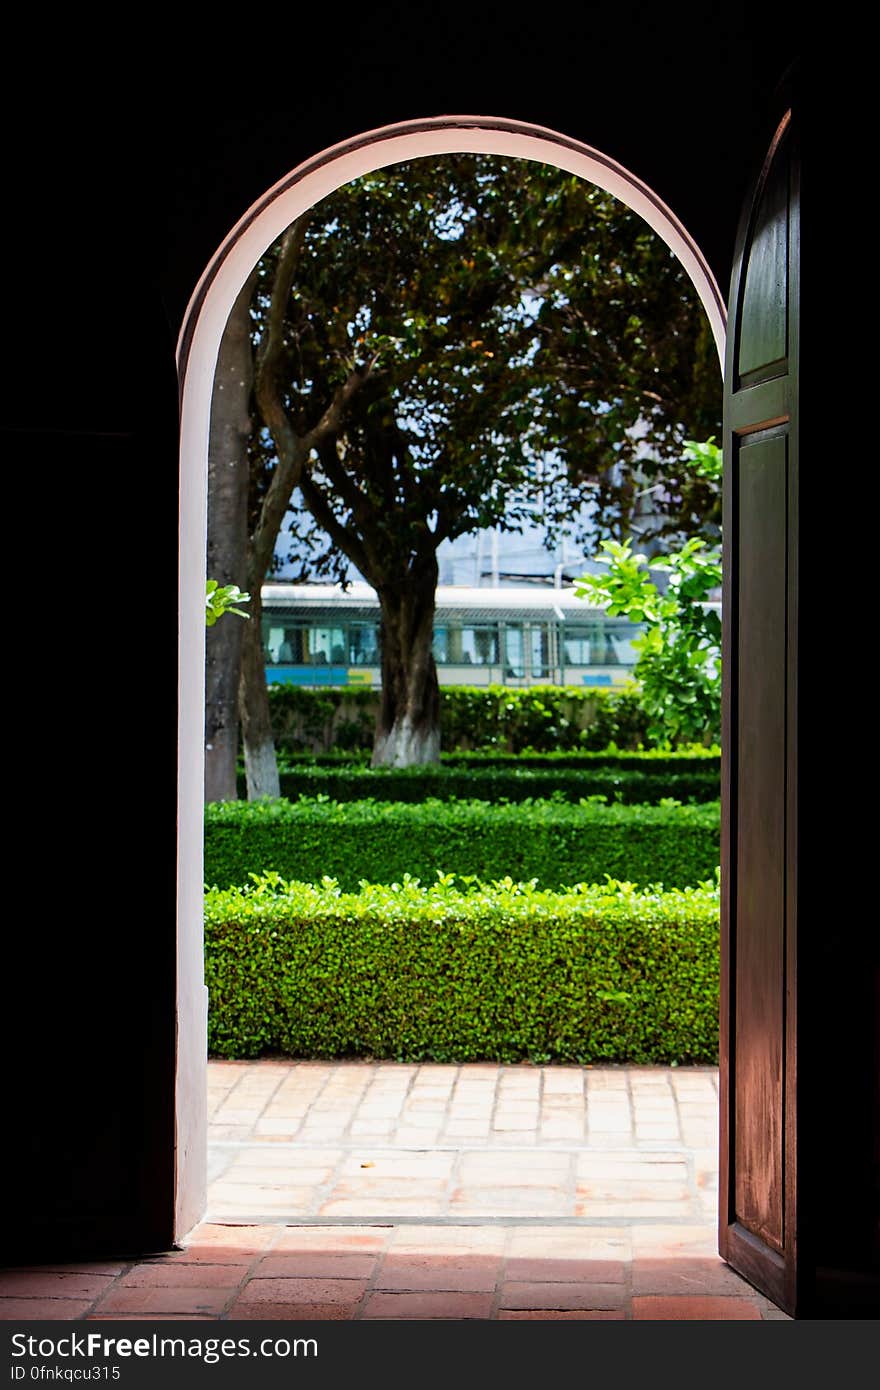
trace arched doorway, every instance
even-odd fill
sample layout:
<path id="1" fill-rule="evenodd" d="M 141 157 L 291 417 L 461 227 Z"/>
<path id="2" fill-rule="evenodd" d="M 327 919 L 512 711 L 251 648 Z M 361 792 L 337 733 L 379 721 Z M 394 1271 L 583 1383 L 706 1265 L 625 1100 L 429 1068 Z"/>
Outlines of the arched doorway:
<path id="1" fill-rule="evenodd" d="M 237 295 L 257 260 L 290 223 L 333 190 L 375 169 L 408 159 L 454 153 L 478 153 L 538 161 L 555 166 L 604 188 L 641 216 L 677 256 L 692 281 L 708 317 L 721 364 L 724 360 L 726 313 L 720 290 L 699 247 L 668 207 L 647 185 L 617 162 L 580 141 L 537 126 L 499 118 L 460 116 L 412 121 L 368 132 L 327 150 L 292 171 L 246 212 L 211 259 L 191 299 L 177 346 L 182 405 L 180 459 L 180 578 L 178 779 L 178 959 L 175 1236 L 183 1236 L 201 1216 L 205 1202 L 205 1047 L 206 1015 L 201 926 L 204 690 L 204 628 L 203 605 L 209 423 L 214 369 L 223 331 Z"/>

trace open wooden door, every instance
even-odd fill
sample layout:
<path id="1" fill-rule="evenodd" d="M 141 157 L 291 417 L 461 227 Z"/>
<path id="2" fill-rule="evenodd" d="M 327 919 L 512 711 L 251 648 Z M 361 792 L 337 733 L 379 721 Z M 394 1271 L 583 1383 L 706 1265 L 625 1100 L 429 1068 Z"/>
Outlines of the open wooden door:
<path id="1" fill-rule="evenodd" d="M 731 289 L 725 377 L 724 430 L 724 811 L 722 829 L 721 1123 L 719 1249 L 730 1264 L 789 1313 L 797 1302 L 797 1137 L 795 1104 L 797 939 L 797 655 L 799 198 L 797 133 L 790 106 L 782 114 L 739 231 Z"/>

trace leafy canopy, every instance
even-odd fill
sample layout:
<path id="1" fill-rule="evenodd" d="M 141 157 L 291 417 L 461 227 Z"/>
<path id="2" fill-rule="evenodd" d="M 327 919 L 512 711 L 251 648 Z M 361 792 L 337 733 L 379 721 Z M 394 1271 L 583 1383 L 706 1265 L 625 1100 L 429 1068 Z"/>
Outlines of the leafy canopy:
<path id="1" fill-rule="evenodd" d="M 454 155 L 413 161 L 377 171 L 337 190 L 309 213 L 285 310 L 284 351 L 278 374 L 285 411 L 298 436 L 314 429 L 345 382 L 355 382 L 342 423 L 312 457 L 302 491 L 308 510 L 295 512 L 291 530 L 294 553 L 309 552 L 308 573 L 340 573 L 350 559 L 371 582 L 402 574 L 443 540 L 490 526 L 512 531 L 535 519 L 555 528 L 568 524 L 582 501 L 592 502 L 599 533 L 618 534 L 635 505 L 636 492 L 665 463 L 662 503 L 674 528 L 691 515 L 705 481 L 686 471 L 684 490 L 676 472 L 685 437 L 718 428 L 719 377 L 705 315 L 680 264 L 643 221 L 607 193 L 550 166 L 486 156 Z M 255 342 L 263 335 L 270 311 L 280 243 L 262 258 L 252 312 Z M 274 444 L 266 429 L 252 439 L 252 509 L 258 506 L 274 468 Z"/>

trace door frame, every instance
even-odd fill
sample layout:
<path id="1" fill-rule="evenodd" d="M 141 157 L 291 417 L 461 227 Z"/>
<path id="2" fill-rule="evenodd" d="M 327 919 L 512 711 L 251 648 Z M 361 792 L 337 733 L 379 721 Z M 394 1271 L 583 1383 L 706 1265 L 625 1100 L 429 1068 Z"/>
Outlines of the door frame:
<path id="1" fill-rule="evenodd" d="M 620 163 L 583 142 L 538 125 L 504 118 L 462 115 L 410 120 L 366 132 L 333 146 L 296 167 L 250 207 L 220 245 L 202 275 L 188 304 L 177 346 L 181 407 L 180 437 L 177 938 L 177 1042 L 175 1088 L 175 1240 L 181 1240 L 202 1217 L 206 1204 L 207 1105 L 206 1084 L 207 991 L 204 982 L 203 935 L 204 699 L 205 663 L 204 591 L 206 578 L 207 472 L 211 395 L 221 338 L 234 303 L 254 265 L 292 221 L 341 186 L 385 166 L 415 158 L 468 152 L 544 162 L 600 186 L 641 216 L 677 256 L 693 284 L 708 317 L 723 374 L 727 318 L 725 303 L 705 256 L 679 219 L 650 187 Z"/>

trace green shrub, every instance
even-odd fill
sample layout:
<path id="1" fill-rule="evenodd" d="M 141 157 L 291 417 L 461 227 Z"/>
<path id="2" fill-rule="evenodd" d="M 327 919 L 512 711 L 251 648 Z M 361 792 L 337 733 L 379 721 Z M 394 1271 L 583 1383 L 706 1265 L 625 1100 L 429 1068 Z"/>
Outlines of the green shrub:
<path id="1" fill-rule="evenodd" d="M 619 749 L 613 744 L 600 750 L 546 750 L 542 752 L 525 749 L 516 754 L 497 750 L 462 750 L 441 752 L 440 765 L 444 767 L 469 768 L 498 767 L 530 770 L 550 768 L 595 770 L 600 768 L 675 774 L 712 770 L 716 777 L 720 776 L 720 750 L 717 745 L 686 745 L 677 749 Z M 327 752 L 286 752 L 279 754 L 279 768 L 286 771 L 306 766 L 341 768 L 369 766 L 370 755 L 369 749 L 345 750 L 337 748 Z"/>
<path id="2" fill-rule="evenodd" d="M 441 687 L 441 744 L 446 750 L 484 748 L 515 752 L 528 748 L 540 750 L 572 749 L 576 750 L 603 749 L 610 743 L 633 749 L 647 742 L 648 717 L 641 708 L 637 687 L 630 686 L 615 690 L 554 686 L 519 688 L 498 685 L 485 687 Z M 326 752 L 332 748 L 371 749 L 379 693 L 369 688 L 336 687 L 307 688 L 287 685 L 269 687 L 269 708 L 277 750 Z"/>
<path id="3" fill-rule="evenodd" d="M 552 767 L 589 769 L 608 768 L 656 773 L 660 771 L 671 773 L 712 770 L 720 776 L 720 749 L 718 745 L 684 745 L 678 749 L 652 748 L 620 749 L 613 743 L 598 750 L 547 750 L 540 752 L 527 748 L 516 754 L 491 750 L 454 751 L 441 753 L 441 764 L 451 766 L 473 767 L 490 766 L 526 768 Z"/>
<path id="4" fill-rule="evenodd" d="M 446 750 L 492 748 L 516 753 L 526 748 L 538 750 L 603 748 L 611 742 L 633 747 L 645 741 L 648 721 L 641 713 L 637 691 L 633 686 L 616 692 L 577 687 L 543 686 L 517 688 L 495 685 L 486 687 L 444 687 L 441 692 L 441 744 Z"/>
<path id="5" fill-rule="evenodd" d="M 719 804 L 690 806 L 634 806 L 534 801 L 514 805 L 430 799 L 418 805 L 364 800 L 346 803 L 304 798 L 295 802 L 277 801 L 213 803 L 206 808 L 205 882 L 218 887 L 247 883 L 250 873 L 278 872 L 285 878 L 318 883 L 325 875 L 337 879 L 344 890 L 355 890 L 360 881 L 389 884 L 409 874 L 428 882 L 439 872 L 473 876 L 485 880 L 509 877 L 551 888 L 611 877 L 683 888 L 711 877 L 719 860 Z"/>
<path id="6" fill-rule="evenodd" d="M 700 803 L 719 799 L 719 774 L 714 764 L 692 772 L 673 772 L 625 768 L 582 769 L 559 766 L 542 768 L 509 762 L 506 766 L 458 766 L 450 764 L 402 769 L 371 769 L 360 762 L 336 767 L 302 765 L 280 773 L 281 794 L 288 799 L 321 794 L 341 802 L 368 798 L 415 803 L 429 798 L 519 802 L 527 799 L 555 797 L 574 802 L 586 797 L 599 795 L 628 804 L 651 803 L 667 798 Z"/>
<path id="7" fill-rule="evenodd" d="M 332 880 L 316 886 L 268 879 L 247 889 L 209 892 L 206 898 L 206 977 L 209 993 L 209 1048 L 213 1055 L 228 1058 L 256 1057 L 269 1050 L 293 1057 L 370 1057 L 402 1060 L 670 1064 L 718 1061 L 718 890 L 707 884 L 677 892 L 635 891 L 631 885 L 612 882 L 556 894 L 509 882 L 455 886 L 448 876 L 427 889 L 408 879 L 396 888 L 365 886 L 356 894 L 344 894 Z"/>
<path id="8" fill-rule="evenodd" d="M 277 751 L 326 751 L 333 747 L 347 750 L 371 748 L 378 695 L 369 688 L 347 687 L 306 688 L 284 684 L 270 686 L 268 692 L 271 724 Z"/>

